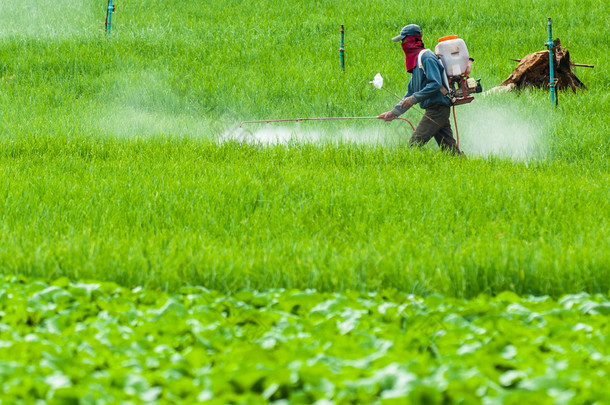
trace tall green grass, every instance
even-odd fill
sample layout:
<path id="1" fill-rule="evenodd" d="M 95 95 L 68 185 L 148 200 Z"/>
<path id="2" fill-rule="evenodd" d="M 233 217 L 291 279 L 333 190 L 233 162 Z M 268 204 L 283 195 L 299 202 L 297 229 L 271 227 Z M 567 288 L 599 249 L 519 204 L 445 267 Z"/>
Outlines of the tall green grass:
<path id="1" fill-rule="evenodd" d="M 598 2 L 530 2 L 525 10 L 520 2 L 435 1 L 405 6 L 404 2 L 300 2 L 279 8 L 274 2 L 167 1 L 153 6 L 145 2 L 119 3 L 111 36 L 104 35 L 105 4 L 88 0 L 66 14 L 51 13 L 48 19 L 27 18 L 29 10 L 51 10 L 55 2 L 30 0 L 0 9 L 0 189 L 1 214 L 0 271 L 48 278 L 103 279 L 170 290 L 185 284 L 201 284 L 227 291 L 243 288 L 312 287 L 325 290 L 391 287 L 421 293 L 436 291 L 461 297 L 509 289 L 520 293 L 553 294 L 581 291 L 608 293 L 609 207 L 607 61 L 601 56 L 609 13 Z M 454 32 L 464 38 L 475 61 L 474 72 L 489 89 L 510 75 L 516 58 L 544 48 L 547 16 L 553 16 L 556 36 L 569 47 L 574 61 L 595 64 L 596 69 L 575 71 L 589 89 L 576 95 L 562 92 L 558 109 L 551 106 L 546 91 L 536 91 L 488 96 L 457 110 L 467 161 L 436 153 L 434 144 L 420 152 L 406 149 L 408 131 L 399 123 L 351 123 L 293 126 L 295 132 L 312 127 L 332 137 L 343 130 L 371 131 L 380 127 L 396 140 L 377 144 L 340 142 L 262 146 L 215 142 L 243 120 L 325 116 L 372 116 L 390 108 L 395 101 L 367 83 L 380 71 L 389 89 L 401 94 L 407 87 L 402 52 L 390 39 L 407 22 L 421 24 L 427 46 L 434 47 L 435 38 Z M 477 143 L 491 142 L 500 112 L 509 118 L 499 124 L 528 132 L 534 146 L 525 158 L 513 160 L 500 153 L 472 154 Z M 339 24 L 346 26 L 346 72 L 340 72 L 338 52 Z M 416 122 L 420 115 L 410 111 L 406 116 Z"/>
<path id="2" fill-rule="evenodd" d="M 106 278 L 130 285 L 141 284 L 169 289 L 191 282 L 225 290 L 245 288 L 310 287 L 328 290 L 394 287 L 420 293 L 435 291 L 458 296 L 511 289 L 522 293 L 557 294 L 573 290 L 608 291 L 608 178 L 591 169 L 575 172 L 568 164 L 518 164 L 492 158 L 485 160 L 459 160 L 438 153 L 405 150 L 404 146 L 330 145 L 296 145 L 265 147 L 181 139 L 75 140 L 56 138 L 2 146 L 0 172 L 3 182 L 0 198 L 4 202 L 0 259 L 4 272 L 19 272 L 39 277 Z"/>

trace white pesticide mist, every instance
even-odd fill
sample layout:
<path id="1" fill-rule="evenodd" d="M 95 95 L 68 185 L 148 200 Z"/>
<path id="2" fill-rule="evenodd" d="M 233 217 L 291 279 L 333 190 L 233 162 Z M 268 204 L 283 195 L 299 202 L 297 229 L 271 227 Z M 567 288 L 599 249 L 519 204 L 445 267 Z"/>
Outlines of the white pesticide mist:
<path id="1" fill-rule="evenodd" d="M 298 144 L 310 143 L 317 144 L 329 144 L 349 143 L 375 145 L 387 145 L 399 143 L 401 140 L 406 141 L 411 133 L 411 128 L 406 128 L 397 123 L 386 123 L 381 121 L 374 125 L 369 125 L 355 129 L 351 128 L 342 128 L 319 126 L 312 123 L 295 123 L 292 127 L 287 124 L 279 125 L 271 123 L 267 124 L 244 124 L 242 128 L 237 128 L 227 131 L 218 139 L 219 143 L 234 141 L 257 145 Z"/>
<path id="2" fill-rule="evenodd" d="M 157 111 L 141 107 L 117 104 L 110 107 L 108 111 L 98 119 L 98 125 L 103 128 L 102 133 L 108 134 L 116 137 L 123 138 L 162 136 L 177 136 L 186 137 L 195 136 L 201 133 L 201 128 L 207 127 L 207 122 L 201 119 L 182 114 L 165 112 L 161 110 Z"/>
<path id="3" fill-rule="evenodd" d="M 519 105 L 519 99 L 508 99 L 508 94 L 501 94 L 493 96 L 478 97 L 471 103 L 464 106 L 456 106 L 456 114 L 460 138 L 460 148 L 469 156 L 495 156 L 522 161 L 530 161 L 542 157 L 545 151 L 546 138 L 548 131 L 548 122 L 542 112 L 538 113 L 531 104 Z M 452 126 L 455 125 L 451 116 Z"/>
<path id="4" fill-rule="evenodd" d="M 108 92 L 108 103 L 98 114 L 97 123 L 102 133 L 124 138 L 160 136 L 199 136 L 202 132 L 202 128 L 208 127 L 208 121 L 194 112 L 189 112 L 189 106 L 188 102 L 172 92 L 171 79 L 167 72 L 161 72 L 152 68 L 144 71 L 135 71 L 120 75 L 112 85 Z"/>
<path id="5" fill-rule="evenodd" d="M 543 157 L 545 150 L 546 138 L 548 131 L 548 121 L 544 116 L 544 111 L 538 113 L 532 105 L 519 105 L 519 100 L 506 99 L 507 95 L 499 95 L 487 98 L 479 96 L 470 104 L 456 107 L 456 114 L 460 138 L 460 148 L 469 156 L 489 157 L 494 156 L 520 161 L 530 161 Z M 291 123 L 244 124 L 242 128 L 236 128 L 228 131 L 218 139 L 219 143 L 230 141 L 244 142 L 249 144 L 268 145 L 298 143 L 348 143 L 378 145 L 387 145 L 406 144 L 412 133 L 411 127 L 402 121 L 396 120 L 390 123 L 382 122 L 368 123 L 365 128 L 354 125 L 341 128 L 324 128 L 311 122 L 290 124 Z M 426 148 L 437 148 L 435 140 L 431 140 Z M 415 125 L 421 117 L 418 113 L 418 118 L 412 119 Z M 451 115 L 451 125 L 456 133 L 453 118 Z"/>
<path id="6" fill-rule="evenodd" d="M 99 24 L 104 22 L 104 8 L 107 4 L 88 0 L 83 1 L 61 0 L 0 0 L 0 37 L 11 36 L 53 38 L 102 30 Z"/>
<path id="7" fill-rule="evenodd" d="M 319 141 L 320 137 L 320 133 L 313 130 L 296 132 L 294 130 L 287 127 L 276 126 L 270 127 L 266 126 L 252 132 L 248 129 L 243 128 L 239 128 L 226 132 L 223 136 L 218 139 L 219 143 L 234 141 L 242 142 L 250 144 L 267 145 L 294 143 L 314 143 Z"/>

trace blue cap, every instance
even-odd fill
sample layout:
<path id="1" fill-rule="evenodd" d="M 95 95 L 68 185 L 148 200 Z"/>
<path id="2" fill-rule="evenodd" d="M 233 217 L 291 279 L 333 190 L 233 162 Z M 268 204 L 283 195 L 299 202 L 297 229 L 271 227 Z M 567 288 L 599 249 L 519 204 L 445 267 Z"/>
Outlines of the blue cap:
<path id="1" fill-rule="evenodd" d="M 396 42 L 402 41 L 406 36 L 416 36 L 421 37 L 422 35 L 421 29 L 418 25 L 414 24 L 410 24 L 403 27 L 400 33 L 401 34 L 391 39 Z"/>

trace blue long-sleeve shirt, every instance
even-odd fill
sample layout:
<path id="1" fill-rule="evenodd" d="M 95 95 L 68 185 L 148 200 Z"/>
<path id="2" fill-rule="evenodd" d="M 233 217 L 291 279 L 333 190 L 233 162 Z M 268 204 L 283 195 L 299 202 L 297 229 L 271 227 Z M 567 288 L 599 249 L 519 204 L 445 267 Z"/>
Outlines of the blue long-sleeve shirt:
<path id="1" fill-rule="evenodd" d="M 437 56 L 433 52 L 425 51 L 421 56 L 421 63 L 423 66 L 423 71 L 418 65 L 414 68 L 408 84 L 408 90 L 403 99 L 412 96 L 416 99 L 417 103 L 424 109 L 436 105 L 443 105 L 450 106 L 452 103 L 448 96 L 444 95 L 440 90 L 443 85 L 442 75 L 445 75 L 445 70 Z M 399 102 L 392 110 L 395 116 L 403 114 L 406 110 L 401 107 Z"/>

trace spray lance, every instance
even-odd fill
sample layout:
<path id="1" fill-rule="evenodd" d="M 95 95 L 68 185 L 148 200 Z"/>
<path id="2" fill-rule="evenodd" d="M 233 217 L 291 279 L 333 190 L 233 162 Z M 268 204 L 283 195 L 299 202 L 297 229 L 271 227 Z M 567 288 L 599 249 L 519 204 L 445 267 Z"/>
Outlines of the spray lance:
<path id="1" fill-rule="evenodd" d="M 290 122 L 311 121 L 334 120 L 358 120 L 379 119 L 379 116 L 367 116 L 365 117 L 327 117 L 305 118 L 279 119 L 260 120 L 248 121 L 242 121 L 239 126 L 240 129 L 244 124 L 265 123 Z M 383 88 L 383 79 L 380 74 L 377 74 L 375 78 L 376 82 L 375 86 L 380 89 Z M 403 117 L 396 117 L 399 119 L 409 123 L 412 129 L 415 130 L 415 128 L 411 121 Z M 389 91 L 384 88 L 384 90 Z M 394 94 L 397 98 L 398 96 Z"/>
<path id="2" fill-rule="evenodd" d="M 239 126 L 240 129 L 244 124 L 266 123 L 289 122 L 312 121 L 338 120 L 358 120 L 379 119 L 379 116 L 362 116 L 360 117 L 325 117 L 303 118 L 277 119 L 261 120 L 246 121 L 242 121 Z M 396 117 L 408 123 L 409 123 L 413 130 L 415 130 L 414 125 L 408 119 L 401 117 Z"/>
<path id="3" fill-rule="evenodd" d="M 239 126 L 240 129 L 245 124 L 269 123 L 286 122 L 316 121 L 337 120 L 358 120 L 379 119 L 379 116 L 369 116 L 365 117 L 326 117 L 304 118 L 273 119 L 262 120 L 242 121 Z M 344 25 L 340 25 L 340 47 L 339 51 L 340 55 L 341 69 L 343 72 L 345 69 L 345 59 L 344 54 L 345 50 L 344 43 Z M 408 119 L 401 117 L 396 117 L 410 124 L 411 128 L 415 130 L 414 125 Z"/>

